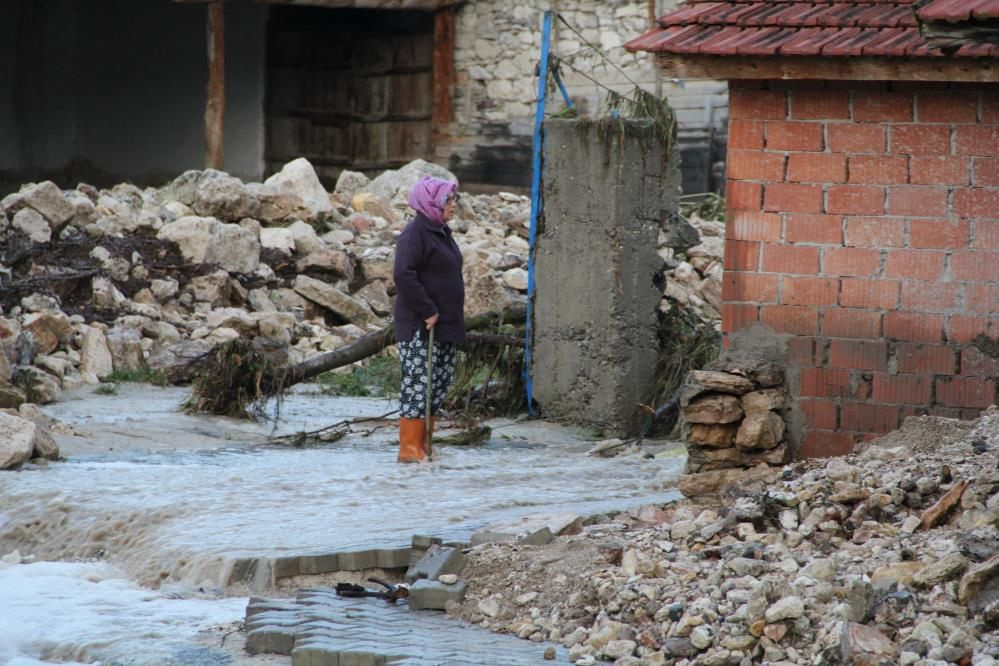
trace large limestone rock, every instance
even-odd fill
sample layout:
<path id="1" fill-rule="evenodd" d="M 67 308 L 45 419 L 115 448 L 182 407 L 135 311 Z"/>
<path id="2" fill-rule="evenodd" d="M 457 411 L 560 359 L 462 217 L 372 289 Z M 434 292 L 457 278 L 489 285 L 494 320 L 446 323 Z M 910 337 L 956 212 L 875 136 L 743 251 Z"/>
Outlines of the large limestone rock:
<path id="1" fill-rule="evenodd" d="M 28 401 L 40 404 L 47 404 L 58 401 L 61 397 L 61 387 L 57 378 L 41 369 L 33 367 L 20 367 L 14 373 L 12 383 L 23 390 Z"/>
<path id="2" fill-rule="evenodd" d="M 212 263 L 229 272 L 247 274 L 255 271 L 259 264 L 260 242 L 254 233 L 236 224 L 225 224 L 213 218 L 192 216 L 182 218 L 163 227 L 156 236 L 162 239 L 171 240 L 177 243 L 185 259 L 193 263 Z"/>
<path id="3" fill-rule="evenodd" d="M 28 315 L 23 322 L 23 330 L 30 332 L 34 339 L 37 354 L 48 354 L 52 352 L 68 340 L 73 330 L 68 318 L 64 313 L 42 312 L 38 312 Z"/>
<path id="4" fill-rule="evenodd" d="M 295 244 L 295 252 L 301 255 L 322 251 L 326 247 L 313 227 L 304 221 L 298 220 L 289 225 L 287 229 L 293 236 Z"/>
<path id="5" fill-rule="evenodd" d="M 52 181 L 45 181 L 28 187 L 18 194 L 22 202 L 27 206 L 36 211 L 47 220 L 54 232 L 58 232 L 75 214 L 74 208 L 65 198 L 61 190 Z"/>
<path id="6" fill-rule="evenodd" d="M 18 466 L 30 459 L 33 449 L 33 444 L 36 432 L 35 424 L 23 418 L 0 411 L 0 470 L 13 468 Z"/>
<path id="7" fill-rule="evenodd" d="M 93 327 L 86 327 L 80 338 L 80 373 L 91 373 L 102 380 L 113 372 L 113 361 L 105 334 L 101 329 Z"/>
<path id="8" fill-rule="evenodd" d="M 785 423 L 779 414 L 768 411 L 755 411 L 746 415 L 741 423 L 735 440 L 736 446 L 742 449 L 770 449 L 778 445 L 783 439 L 785 431 Z"/>
<path id="9" fill-rule="evenodd" d="M 268 178 L 264 184 L 274 190 L 288 192 L 296 196 L 301 202 L 304 211 L 308 213 L 307 219 L 319 219 L 333 210 L 328 193 L 324 189 L 312 165 L 304 158 L 299 158 L 284 165 L 281 171 Z"/>
<path id="10" fill-rule="evenodd" d="M 240 180 L 224 172 L 209 169 L 203 172 L 196 185 L 192 207 L 198 215 L 217 218 L 224 221 L 236 222 L 247 217 L 252 217 L 256 214 L 258 206 L 256 198 L 248 191 Z"/>
<path id="11" fill-rule="evenodd" d="M 114 370 L 118 372 L 135 372 L 145 370 L 147 367 L 141 343 L 142 337 L 138 330 L 131 328 L 116 328 L 108 332 L 107 341 L 113 362 Z"/>
<path id="12" fill-rule="evenodd" d="M 293 235 L 288 229 L 279 227 L 270 227 L 261 229 L 260 240 L 261 246 L 266 249 L 276 250 L 286 255 L 291 255 L 295 250 L 295 240 Z"/>
<path id="13" fill-rule="evenodd" d="M 456 182 L 457 178 L 453 174 L 443 167 L 418 159 L 395 171 L 386 171 L 371 181 L 368 191 L 398 207 L 405 207 L 411 188 L 422 176 L 427 175 Z"/>
<path id="14" fill-rule="evenodd" d="M 302 296 L 337 314 L 351 323 L 362 326 L 374 319 L 374 314 L 367 305 L 336 288 L 323 282 L 300 274 L 296 279 L 294 286 L 295 291 Z"/>
<path id="15" fill-rule="evenodd" d="M 686 421 L 693 423 L 715 424 L 722 423 L 734 423 L 743 417 L 744 413 L 739 399 L 733 395 L 723 394 L 711 394 L 696 399 L 683 408 L 683 416 Z"/>
<path id="16" fill-rule="evenodd" d="M 32 458 L 43 458 L 56 461 L 60 456 L 59 447 L 51 433 L 52 419 L 46 415 L 34 404 L 27 403 L 21 405 L 18 411 L 20 417 L 31 422 L 36 426 L 35 435 L 32 441 Z"/>
<path id="17" fill-rule="evenodd" d="M 240 308 L 221 308 L 211 311 L 206 320 L 206 326 L 210 328 L 231 328 L 237 331 L 242 335 L 251 335 L 256 333 L 257 329 L 257 320 L 250 313 Z"/>
<path id="18" fill-rule="evenodd" d="M 51 240 L 52 232 L 50 225 L 41 214 L 30 208 L 24 208 L 15 214 L 11 222 L 12 226 L 30 239 L 33 243 L 46 243 Z"/>
<path id="19" fill-rule="evenodd" d="M 356 194 L 365 191 L 370 185 L 370 179 L 365 175 L 361 173 L 348 170 L 344 170 L 340 174 L 334 189 L 334 196 L 345 202 L 351 201 Z"/>
<path id="20" fill-rule="evenodd" d="M 695 370 L 688 374 L 685 385 L 681 391 L 680 400 L 681 407 L 689 404 L 691 400 L 701 394 L 709 391 L 740 396 L 754 390 L 753 382 L 744 377 L 726 372 Z"/>
<path id="21" fill-rule="evenodd" d="M 26 401 L 26 396 L 23 390 L 10 384 L 4 382 L 0 382 L 0 408 L 17 408 Z"/>
<path id="22" fill-rule="evenodd" d="M 342 279 L 348 282 L 354 281 L 354 268 L 353 263 L 346 251 L 330 248 L 324 248 L 310 253 L 297 261 L 297 272 L 312 275 L 331 276 L 335 279 Z"/>

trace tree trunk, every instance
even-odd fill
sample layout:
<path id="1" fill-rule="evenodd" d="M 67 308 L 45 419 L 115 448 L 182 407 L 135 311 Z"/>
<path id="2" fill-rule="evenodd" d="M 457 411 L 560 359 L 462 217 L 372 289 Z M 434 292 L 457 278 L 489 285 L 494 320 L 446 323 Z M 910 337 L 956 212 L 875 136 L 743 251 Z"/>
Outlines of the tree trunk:
<path id="1" fill-rule="evenodd" d="M 364 336 L 348 346 L 314 357 L 288 368 L 284 386 L 290 386 L 329 371 L 358 361 L 374 355 L 395 343 L 393 324 Z M 505 323 L 520 323 L 526 320 L 526 308 L 520 307 L 487 313 L 466 319 L 467 338 L 469 343 L 491 344 L 496 346 L 513 345 L 524 345 L 523 340 L 511 336 L 491 334 L 479 334 L 472 332 L 476 329 L 493 328 Z"/>

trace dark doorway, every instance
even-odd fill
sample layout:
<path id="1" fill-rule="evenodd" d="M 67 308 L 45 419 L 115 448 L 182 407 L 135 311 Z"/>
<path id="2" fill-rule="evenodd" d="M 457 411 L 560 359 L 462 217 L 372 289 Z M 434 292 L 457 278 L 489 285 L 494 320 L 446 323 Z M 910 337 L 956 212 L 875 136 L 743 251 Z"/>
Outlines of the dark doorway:
<path id="1" fill-rule="evenodd" d="M 266 118 L 266 170 L 270 175 L 288 161 L 304 155 L 313 165 L 326 186 L 331 187 L 343 168 L 373 174 L 431 154 L 433 89 L 433 13 L 407 10 L 334 9 L 273 5 L 268 28 Z"/>

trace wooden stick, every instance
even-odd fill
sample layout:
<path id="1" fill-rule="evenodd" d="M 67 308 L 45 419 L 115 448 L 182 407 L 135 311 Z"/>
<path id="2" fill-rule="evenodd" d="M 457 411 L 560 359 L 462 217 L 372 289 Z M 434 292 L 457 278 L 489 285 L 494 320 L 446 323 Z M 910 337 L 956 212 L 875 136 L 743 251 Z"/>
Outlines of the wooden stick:
<path id="1" fill-rule="evenodd" d="M 211 2 L 207 8 L 207 37 L 208 79 L 206 91 L 205 128 L 205 168 L 224 169 L 224 123 L 225 101 L 225 64 L 224 49 L 225 39 L 223 2 Z"/>

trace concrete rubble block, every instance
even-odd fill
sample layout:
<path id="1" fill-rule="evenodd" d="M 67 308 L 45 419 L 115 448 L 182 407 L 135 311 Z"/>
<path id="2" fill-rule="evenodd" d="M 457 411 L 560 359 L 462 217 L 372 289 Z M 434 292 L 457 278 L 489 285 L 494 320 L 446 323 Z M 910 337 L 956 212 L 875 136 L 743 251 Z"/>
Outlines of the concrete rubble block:
<path id="1" fill-rule="evenodd" d="M 247 631 L 244 649 L 251 654 L 263 654 L 267 653 L 274 654 L 290 655 L 294 647 L 295 637 L 294 631 L 285 627 L 263 626 Z"/>
<path id="2" fill-rule="evenodd" d="M 19 466 L 30 459 L 33 449 L 33 444 L 36 432 L 36 425 L 29 420 L 0 411 L 0 470 L 13 468 Z"/>
<path id="3" fill-rule="evenodd" d="M 304 275 L 297 275 L 294 285 L 294 290 L 303 297 L 319 305 L 344 318 L 349 322 L 362 326 L 374 319 L 374 314 L 368 306 L 333 286 L 326 283 Z"/>
<path id="4" fill-rule="evenodd" d="M 298 569 L 300 574 L 314 574 L 327 573 L 346 569 L 340 565 L 340 554 L 336 553 L 329 554 L 301 556 L 298 559 Z"/>
<path id="5" fill-rule="evenodd" d="M 441 574 L 460 574 L 465 564 L 465 558 L 460 549 L 434 545 L 429 548 L 421 559 L 406 572 L 406 580 L 410 582 L 421 579 L 436 580 Z"/>
<path id="6" fill-rule="evenodd" d="M 253 272 L 259 264 L 260 244 L 255 234 L 237 224 L 228 224 L 209 217 L 190 216 L 181 218 L 162 227 L 157 234 L 158 238 L 176 242 L 186 260 L 195 263 L 217 264 L 221 269 L 233 273 L 249 274 Z"/>
<path id="7" fill-rule="evenodd" d="M 377 565 L 377 550 L 365 550 L 339 554 L 339 566 L 341 571 L 356 571 L 375 568 Z"/>
<path id="8" fill-rule="evenodd" d="M 731 423 L 738 421 L 743 418 L 744 412 L 738 397 L 726 394 L 709 394 L 691 401 L 682 411 L 683 417 L 687 422 L 708 424 Z"/>
<path id="9" fill-rule="evenodd" d="M 437 610 L 444 610 L 448 601 L 462 602 L 468 585 L 462 580 L 450 585 L 434 580 L 421 579 L 417 581 L 410 586 L 409 606 L 411 610 L 422 610 L 426 609 Z"/>
<path id="10" fill-rule="evenodd" d="M 492 524 L 472 534 L 470 545 L 474 546 L 492 542 L 518 541 L 530 545 L 541 545 L 550 541 L 556 536 L 562 536 L 579 533 L 582 527 L 581 517 L 577 514 L 569 513 L 555 513 L 551 514 L 537 514 L 506 522 Z M 549 531 L 547 537 L 543 530 Z"/>

